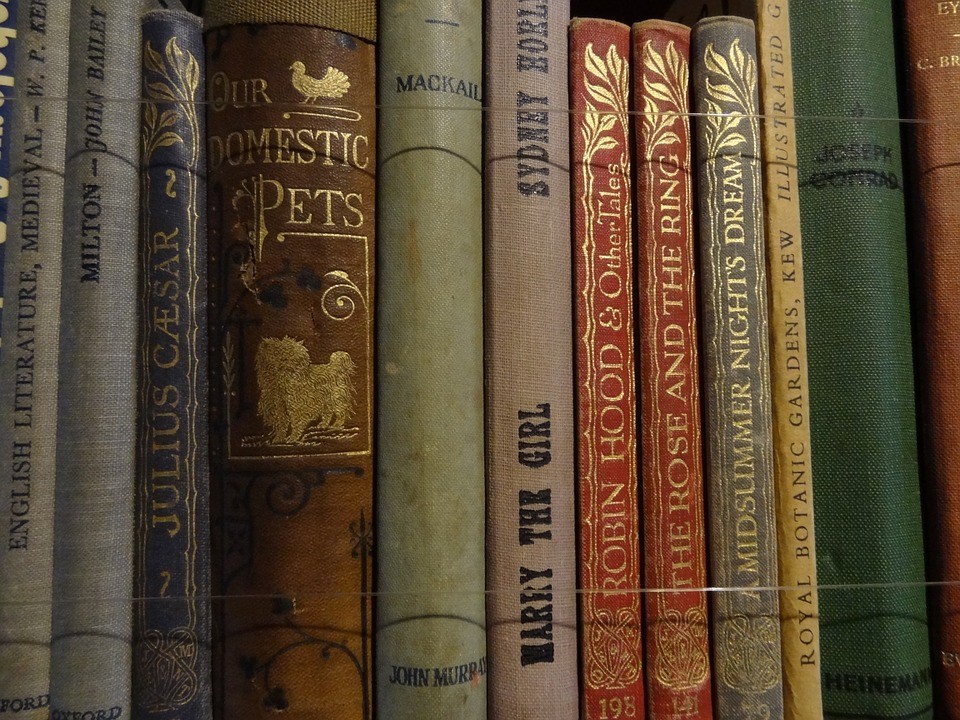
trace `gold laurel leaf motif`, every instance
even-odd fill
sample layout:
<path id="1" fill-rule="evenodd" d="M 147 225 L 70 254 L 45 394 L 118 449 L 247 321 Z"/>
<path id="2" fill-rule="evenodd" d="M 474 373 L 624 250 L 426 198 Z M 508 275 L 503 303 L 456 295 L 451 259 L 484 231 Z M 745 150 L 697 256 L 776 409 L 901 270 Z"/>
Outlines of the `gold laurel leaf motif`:
<path id="1" fill-rule="evenodd" d="M 258 388 L 260 395 L 257 411 L 268 433 L 268 443 L 276 445 L 306 445 L 304 436 L 310 427 L 326 430 L 343 430 L 347 419 L 353 414 L 355 401 L 353 381 L 356 365 L 348 352 L 342 351 L 332 352 L 328 363 L 313 364 L 303 341 L 286 336 L 282 338 L 263 338 L 258 348 L 255 362 Z"/>
<path id="2" fill-rule="evenodd" d="M 329 65 L 321 78 L 313 77 L 307 74 L 306 67 L 302 61 L 294 61 L 289 68 L 292 72 L 291 82 L 295 89 L 302 94 L 305 102 L 314 103 L 320 99 L 339 99 L 347 93 L 350 87 L 350 82 L 346 73 Z"/>
<path id="3" fill-rule="evenodd" d="M 602 60 L 598 54 L 593 49 L 593 42 L 587 44 L 585 51 L 585 66 L 588 72 L 602 81 L 607 82 L 607 76 L 606 69 Z"/>
<path id="4" fill-rule="evenodd" d="M 665 56 L 658 52 L 651 41 L 646 41 L 643 50 L 643 63 L 646 71 L 643 75 L 644 93 L 644 121 L 649 139 L 647 146 L 647 161 L 652 160 L 656 148 L 680 143 L 680 135 L 673 129 L 677 122 L 682 122 L 682 115 L 688 111 L 686 88 L 689 74 L 688 64 L 683 56 L 677 51 L 674 41 L 668 43 Z"/>
<path id="5" fill-rule="evenodd" d="M 639 616 L 633 608 L 619 608 L 615 617 L 607 608 L 598 608 L 592 618 L 590 632 L 590 649 L 588 677 L 592 687 L 614 689 L 625 687 L 640 678 L 641 660 L 639 653 Z"/>
<path id="6" fill-rule="evenodd" d="M 742 692 L 762 693 L 781 682 L 780 649 L 777 620 L 767 617 L 748 617 L 740 615 L 731 618 L 724 626 L 721 640 L 726 650 L 726 655 L 721 671 L 723 681 L 727 686 Z"/>
<path id="7" fill-rule="evenodd" d="M 655 671 L 658 681 L 663 685 L 672 689 L 683 690 L 697 687 L 706 680 L 709 668 L 709 659 L 706 649 L 707 618 L 700 606 L 688 609 L 683 615 L 676 609 L 669 609 L 660 615 L 654 640 L 657 648 L 657 664 Z"/>

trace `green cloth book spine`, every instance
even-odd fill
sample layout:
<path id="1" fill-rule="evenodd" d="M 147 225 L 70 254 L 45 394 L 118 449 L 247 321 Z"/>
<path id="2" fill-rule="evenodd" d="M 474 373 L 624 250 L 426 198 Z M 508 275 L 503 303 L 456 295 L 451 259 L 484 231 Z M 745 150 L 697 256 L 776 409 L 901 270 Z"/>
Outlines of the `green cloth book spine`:
<path id="1" fill-rule="evenodd" d="M 475 720 L 486 717 L 483 363 L 481 137 L 481 3 L 476 0 L 385 0 L 380 3 L 379 182 L 377 376 L 379 387 L 377 466 L 378 580 L 375 682 L 379 717 L 400 720 L 448 717 Z"/>
<path id="2" fill-rule="evenodd" d="M 812 460 L 818 476 L 814 498 L 817 531 L 816 547 L 820 590 L 821 674 L 825 718 L 920 718 L 932 716 L 930 655 L 925 598 L 907 264 L 907 249 L 892 10 L 890 1 L 792 2 L 790 13 L 797 114 L 798 168 L 805 269 Z"/>

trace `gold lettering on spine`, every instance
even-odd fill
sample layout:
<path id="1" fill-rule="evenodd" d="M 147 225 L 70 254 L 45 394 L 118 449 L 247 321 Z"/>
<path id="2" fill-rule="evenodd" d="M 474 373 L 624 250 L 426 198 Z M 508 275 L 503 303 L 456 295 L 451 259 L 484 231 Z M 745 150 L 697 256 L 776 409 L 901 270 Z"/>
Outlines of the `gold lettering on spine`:
<path id="1" fill-rule="evenodd" d="M 141 405 L 138 540 L 141 569 L 140 594 L 145 597 L 170 594 L 191 596 L 196 591 L 195 558 L 190 552 L 181 554 L 177 567 L 154 567 L 147 576 L 148 560 L 173 556 L 175 547 L 196 545 L 197 455 L 196 412 L 200 374 L 196 342 L 197 322 L 192 309 L 198 307 L 199 271 L 196 251 L 198 235 L 198 179 L 196 173 L 157 168 L 170 157 L 158 158 L 158 150 L 177 147 L 184 169 L 199 166 L 202 130 L 196 106 L 201 86 L 200 64 L 175 35 L 158 51 L 148 39 L 143 44 L 144 102 L 141 120 L 142 194 L 145 202 L 141 230 L 141 258 L 143 322 Z M 182 707 L 195 699 L 197 685 L 175 682 L 172 669 L 182 662 L 194 667 L 197 655 L 180 659 L 178 648 L 186 642 L 195 643 L 196 608 L 190 608 L 188 624 L 169 635 L 157 631 L 150 606 L 144 605 L 137 610 L 141 635 L 150 635 L 156 663 L 141 653 L 134 658 L 144 686 L 163 689 L 153 701 L 166 707 Z M 153 212 L 154 182 L 160 195 L 178 209 L 172 214 Z"/>
<path id="2" fill-rule="evenodd" d="M 759 280 L 764 270 L 755 264 L 764 257 L 762 235 L 747 236 L 747 221 L 761 228 L 761 214 L 746 206 L 744 191 L 745 149 L 759 146 L 759 126 L 756 116 L 757 69 L 754 59 L 741 47 L 739 38 L 734 38 L 725 54 L 710 42 L 704 50 L 705 90 L 704 154 L 709 164 L 705 192 L 710 204 L 707 217 L 711 225 L 704 237 L 713 265 L 712 291 L 716 303 L 717 371 L 712 390 L 716 425 L 712 429 L 720 466 L 714 469 L 722 493 L 722 521 L 715 565 L 726 570 L 729 584 L 742 589 L 736 595 L 723 593 L 717 599 L 717 611 L 721 621 L 715 641 L 727 649 L 717 655 L 718 680 L 758 706 L 750 712 L 770 712 L 770 707 L 760 698 L 749 699 L 776 686 L 781 680 L 778 623 L 758 610 L 767 598 L 755 589 L 769 578 L 760 574 L 770 542 L 759 533 L 767 522 L 767 514 L 761 504 L 772 500 L 757 473 L 760 451 L 755 430 L 757 403 L 768 402 L 769 389 L 751 378 L 762 377 L 765 349 L 753 346 L 754 338 L 760 337 L 765 291 Z"/>
<path id="3" fill-rule="evenodd" d="M 589 380 L 583 389 L 588 397 L 589 439 L 584 445 L 590 469 L 583 481 L 596 489 L 592 508 L 585 509 L 592 535 L 584 564 L 589 587 L 599 587 L 615 596 L 631 588 L 639 574 L 637 550 L 639 539 L 635 517 L 637 511 L 636 487 L 627 487 L 624 478 L 636 478 L 635 410 L 623 401 L 634 396 L 632 350 L 624 309 L 633 307 L 627 282 L 631 259 L 631 193 L 629 152 L 617 138 L 627 136 L 629 66 L 612 43 L 602 57 L 589 42 L 585 49 L 585 112 L 575 128 L 584 142 L 581 170 L 584 191 L 579 200 L 585 216 L 582 252 L 585 274 L 587 323 L 581 338 Z M 585 660 L 585 677 L 592 688 L 621 688 L 637 681 L 641 673 L 639 596 L 619 597 L 616 612 L 603 605 L 606 595 L 585 594 L 583 615 L 590 628 L 590 640 Z M 613 163 L 595 160 L 598 152 L 608 156 L 619 148 L 619 155 Z M 593 168 L 602 167 L 599 184 Z"/>
<path id="4" fill-rule="evenodd" d="M 702 530 L 694 524 L 691 504 L 692 462 L 700 463 L 699 435 L 693 431 L 692 418 L 700 413 L 691 405 L 695 393 L 689 368 L 697 363 L 688 298 L 692 297 L 693 274 L 690 242 L 688 178 L 689 150 L 679 155 L 680 132 L 688 135 L 688 62 L 671 39 L 661 54 L 650 40 L 644 44 L 642 55 L 644 112 L 639 130 L 644 135 L 646 179 L 653 192 L 649 194 L 656 241 L 649 262 L 655 280 L 645 321 L 651 323 L 652 347 L 648 352 L 655 371 L 645 389 L 655 406 L 653 415 L 661 420 L 650 427 L 656 476 L 666 481 L 666 487 L 659 487 L 648 514 L 655 527 L 667 527 L 666 549 L 647 562 L 656 562 L 659 581 L 664 587 L 693 588 L 695 584 L 694 548 L 703 544 Z M 682 618 L 666 593 L 658 593 L 653 597 L 657 610 L 656 634 L 647 641 L 655 644 L 653 674 L 660 685 L 674 691 L 696 690 L 707 678 L 710 669 L 705 631 L 707 621 L 705 596 L 700 595 L 698 604 L 686 608 Z M 697 693 L 674 694 L 674 703 L 696 708 Z M 662 391 L 674 401 L 668 408 L 659 400 Z M 665 442 L 668 458 L 664 467 L 659 449 Z M 664 622 L 668 617 L 683 623 Z"/>

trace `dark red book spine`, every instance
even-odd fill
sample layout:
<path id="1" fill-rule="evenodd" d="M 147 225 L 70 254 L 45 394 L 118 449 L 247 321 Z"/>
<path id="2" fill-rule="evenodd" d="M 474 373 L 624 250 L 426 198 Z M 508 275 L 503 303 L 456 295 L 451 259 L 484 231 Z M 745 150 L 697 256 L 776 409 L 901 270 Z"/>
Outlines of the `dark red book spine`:
<path id="1" fill-rule="evenodd" d="M 648 706 L 650 718 L 712 718 L 712 706 L 706 593 L 691 591 L 707 585 L 697 324 L 689 114 L 689 27 L 652 19 L 633 26 L 633 75 L 636 115 L 637 214 L 638 376 L 641 414 L 639 430 L 642 462 L 644 575 L 646 588 L 658 590 L 644 595 Z"/>
<path id="2" fill-rule="evenodd" d="M 641 626 L 639 520 L 634 343 L 631 159 L 631 141 L 629 129 L 630 28 L 607 20 L 574 19 L 570 31 L 571 115 L 573 198 L 573 257 L 575 286 L 578 453 L 580 618 L 581 624 L 582 720 L 644 717 Z"/>

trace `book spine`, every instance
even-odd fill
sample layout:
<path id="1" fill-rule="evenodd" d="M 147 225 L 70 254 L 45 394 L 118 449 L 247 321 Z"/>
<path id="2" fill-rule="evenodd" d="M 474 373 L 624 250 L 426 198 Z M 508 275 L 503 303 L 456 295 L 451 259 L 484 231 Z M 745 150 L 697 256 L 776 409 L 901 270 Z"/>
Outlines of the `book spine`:
<path id="1" fill-rule="evenodd" d="M 206 228 L 203 42 L 200 19 L 182 9 L 147 12 L 142 19 L 142 67 L 139 289 L 138 441 L 135 511 L 135 596 L 133 705 L 142 716 L 164 720 L 205 720 L 211 715 L 209 578 L 208 345 L 206 314 Z"/>
<path id="2" fill-rule="evenodd" d="M 629 115 L 630 65 L 630 28 L 614 21 L 575 18 L 570 25 L 570 75 L 572 163 L 575 354 L 577 389 L 579 572 L 581 590 L 580 619 L 582 670 L 581 719 L 590 720 L 612 717 L 643 717 L 645 708 L 642 665 L 641 574 L 634 341 L 632 172 Z"/>
<path id="3" fill-rule="evenodd" d="M 373 358 L 375 141 L 375 60 L 372 40 L 327 27 L 310 26 L 295 4 L 275 4 L 288 10 L 288 23 L 230 23 L 207 30 L 207 145 L 211 336 L 211 426 L 216 434 L 211 462 L 218 487 L 214 510 L 219 602 L 215 619 L 222 634 L 215 649 L 221 717 L 228 719 L 274 718 L 278 713 L 327 720 L 369 720 L 371 716 Z"/>
<path id="4" fill-rule="evenodd" d="M 719 17 L 702 20 L 693 28 L 691 52 L 696 123 L 700 237 L 701 296 L 705 386 L 706 463 L 710 566 L 713 585 L 721 588 L 713 602 L 713 629 L 717 714 L 722 717 L 779 717 L 783 713 L 779 616 L 777 567 L 768 325 L 755 33 L 753 22 L 741 18 Z"/>
<path id="5" fill-rule="evenodd" d="M 680 590 L 645 594 L 645 611 L 648 709 L 650 718 L 712 718 L 710 657 L 706 592 L 693 591 L 707 586 L 701 411 L 691 157 L 689 82 L 690 29 L 685 26 L 654 20 L 633 25 L 633 82 L 635 87 L 637 190 L 636 210 L 638 230 L 637 268 L 640 428 L 644 515 L 643 534 L 645 588 Z"/>
<path id="6" fill-rule="evenodd" d="M 542 4 L 504 0 L 487 4 L 485 155 L 485 327 L 487 462 L 487 617 L 490 666 L 489 707 L 492 717 L 519 720 L 547 717 L 561 720 L 578 718 L 576 561 L 574 499 L 574 445 L 570 215 L 568 55 L 566 28 L 570 19 L 569 2 Z M 536 298 L 536 312 L 531 312 L 530 299 Z"/>
<path id="7" fill-rule="evenodd" d="M 485 616 L 482 246 L 481 3 L 472 1 L 390 0 L 381 3 L 380 88 L 381 223 L 378 352 L 379 407 L 378 482 L 378 525 L 377 684 L 379 717 L 401 720 L 440 717 L 455 707 L 458 717 L 468 720 L 486 717 L 487 675 Z"/>
<path id="8" fill-rule="evenodd" d="M 0 124 L 6 128 L 10 128 L 15 112 L 15 66 L 17 43 L 17 11 L 20 0 L 8 0 L 0 9 Z M 2 319 L 4 288 L 4 274 L 3 270 L 8 224 L 10 181 L 11 142 L 9 133 L 0 135 L 0 319 Z M 2 351 L 2 335 L 0 335 L 0 351 Z M 14 102 L 5 101 L 14 96 Z"/>
<path id="9" fill-rule="evenodd" d="M 922 426 L 922 443 L 925 501 L 924 529 L 927 539 L 927 580 L 950 583 L 928 589 L 937 717 L 960 719 L 960 625 L 955 621 L 960 614 L 960 560 L 955 549 L 960 545 L 960 500 L 953 480 L 960 471 L 960 409 L 955 401 L 956 388 L 960 386 L 960 369 L 949 359 L 956 356 L 960 325 L 954 308 L 960 289 L 960 264 L 955 257 L 955 237 L 960 215 L 954 195 L 960 181 L 960 130 L 951 119 L 956 113 L 956 99 L 960 86 L 960 67 L 954 62 L 956 37 L 960 36 L 960 8 L 951 3 L 902 3 L 907 110 L 903 113 L 918 121 L 909 125 L 912 173 L 909 186 L 912 211 L 911 243 L 915 279 L 913 300 L 916 310 L 919 347 L 917 353 Z"/>
<path id="10" fill-rule="evenodd" d="M 796 144 L 792 61 L 788 0 L 773 3 L 757 2 L 757 27 L 762 123 L 762 146 L 770 322 L 772 401 L 774 440 L 774 479 L 777 489 L 777 519 L 782 655 L 784 683 L 784 711 L 786 720 L 819 720 L 822 710 L 820 683 L 819 628 L 807 362 L 806 321 Z"/>
<path id="11" fill-rule="evenodd" d="M 53 635 L 51 653 L 51 716 L 100 715 L 111 720 L 130 718 L 133 563 L 133 478 L 135 473 L 138 199 L 139 172 L 140 6 L 127 0 L 76 0 L 71 6 L 69 92 L 64 201 L 56 487 L 55 506 Z"/>
<path id="12" fill-rule="evenodd" d="M 8 140 L 11 167 L 4 269 L 7 298 L 0 359 L 0 455 L 5 483 L 6 534 L 0 549 L 0 709 L 30 720 L 49 718 L 50 657 L 53 562 L 54 493 L 56 470 L 57 394 L 65 142 L 67 121 L 70 3 L 25 0 L 17 5 L 16 74 L 15 85 L 20 91 L 16 101 L 4 102 L 12 111 L 12 126 L 5 123 L 3 154 Z M 34 22 L 39 12 L 45 22 Z"/>
<path id="13" fill-rule="evenodd" d="M 847 587 L 820 593 L 821 684 L 825 717 L 930 717 L 932 700 L 918 470 L 900 132 L 896 84 L 892 3 L 839 0 L 828 5 L 795 1 L 790 7 L 795 99 L 799 188 L 804 252 L 812 461 L 816 476 L 815 505 L 819 585 Z M 880 686 L 897 688 L 895 692 L 876 692 Z"/>

